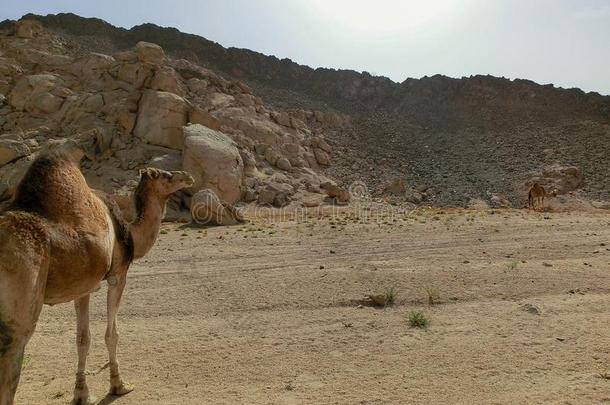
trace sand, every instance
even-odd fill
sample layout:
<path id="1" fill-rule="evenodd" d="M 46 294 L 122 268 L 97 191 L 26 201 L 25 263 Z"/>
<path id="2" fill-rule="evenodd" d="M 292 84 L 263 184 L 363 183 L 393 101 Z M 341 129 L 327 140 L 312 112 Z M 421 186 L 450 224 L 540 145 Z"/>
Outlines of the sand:
<path id="1" fill-rule="evenodd" d="M 120 398 L 108 396 L 108 370 L 98 370 L 108 361 L 104 341 L 105 315 L 105 286 L 95 294 L 92 304 L 92 345 L 88 363 L 90 392 L 103 404 L 457 404 L 550 403 L 565 404 L 610 403 L 610 340 L 610 215 L 589 213 L 542 213 L 519 210 L 427 210 L 412 214 L 363 218 L 371 212 L 359 212 L 359 220 L 347 210 L 338 217 L 323 216 L 306 222 L 264 218 L 243 226 L 202 229 L 178 224 L 166 224 L 152 253 L 132 266 L 119 317 L 119 356 L 123 378 L 137 387 L 132 393 Z M 72 303 L 44 308 L 35 334 L 27 348 L 25 368 L 15 403 L 19 404 L 67 404 L 71 399 L 76 366 L 75 319 Z M 395 305 L 379 308 L 359 305 L 364 296 L 381 292 L 388 287 L 397 290 Z M 415 310 L 422 310 L 431 323 L 424 329 L 409 327 L 405 314 Z M 429 305 L 429 293 L 435 296 L 435 305 Z"/>

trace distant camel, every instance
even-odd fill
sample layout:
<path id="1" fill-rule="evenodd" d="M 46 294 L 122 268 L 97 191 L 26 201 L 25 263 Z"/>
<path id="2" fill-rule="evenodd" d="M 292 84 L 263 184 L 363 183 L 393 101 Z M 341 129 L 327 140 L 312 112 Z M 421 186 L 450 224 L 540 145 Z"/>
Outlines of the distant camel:
<path id="1" fill-rule="evenodd" d="M 544 209 L 544 200 L 546 196 L 556 196 L 558 191 L 554 190 L 549 193 L 546 192 L 543 186 L 538 183 L 534 183 L 531 187 L 528 194 L 528 206 L 533 209 Z"/>
<path id="2" fill-rule="evenodd" d="M 172 193 L 193 184 L 193 178 L 184 172 L 170 172 L 154 169 L 143 169 L 135 195 L 137 219 L 129 225 L 122 220 L 118 206 L 89 188 L 78 166 L 84 154 L 76 146 L 67 151 L 62 149 L 41 154 L 32 164 L 19 185 L 11 205 L 0 214 L 0 405 L 12 405 L 19 380 L 25 347 L 33 333 L 43 304 L 55 304 L 74 301 L 77 319 L 77 340 L 78 362 L 73 404 L 89 404 L 89 394 L 85 376 L 86 360 L 90 344 L 89 319 L 90 294 L 98 289 L 103 279 L 108 282 L 106 344 L 109 352 L 110 394 L 123 395 L 134 389 L 120 378 L 116 352 L 118 339 L 116 317 L 131 260 L 143 257 L 155 243 L 164 214 L 166 201 Z"/>

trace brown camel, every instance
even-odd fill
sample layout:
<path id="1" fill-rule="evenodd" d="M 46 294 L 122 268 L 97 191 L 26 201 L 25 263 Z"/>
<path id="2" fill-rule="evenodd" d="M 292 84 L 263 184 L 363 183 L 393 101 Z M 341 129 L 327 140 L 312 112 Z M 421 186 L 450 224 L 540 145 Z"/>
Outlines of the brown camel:
<path id="1" fill-rule="evenodd" d="M 539 209 L 544 209 L 544 201 L 545 197 L 550 196 L 556 196 L 558 191 L 554 190 L 549 193 L 546 192 L 543 186 L 538 183 L 534 183 L 531 187 L 528 194 L 528 207 L 534 209 L 538 208 Z"/>
<path id="2" fill-rule="evenodd" d="M 86 360 L 90 343 L 89 320 L 89 306 L 90 294 L 98 289 L 103 279 L 108 282 L 107 303 L 107 327 L 105 339 L 109 354 L 110 394 L 121 395 L 130 392 L 133 388 L 121 380 L 117 358 L 117 346 L 118 338 L 116 318 L 130 263 L 146 254 L 155 243 L 164 214 L 166 201 L 172 193 L 193 184 L 193 178 L 184 172 L 170 172 L 154 169 L 142 170 L 139 184 L 134 195 L 138 219 L 129 225 L 123 221 L 117 206 L 89 188 L 79 168 L 82 152 L 61 149 L 42 154 L 34 161 L 19 185 L 12 203 L 0 216 L 0 405 L 12 405 L 19 380 L 25 346 L 32 335 L 43 304 L 55 304 L 74 301 L 77 319 L 77 337 L 78 363 L 73 404 L 89 404 L 89 395 L 85 375 Z"/>

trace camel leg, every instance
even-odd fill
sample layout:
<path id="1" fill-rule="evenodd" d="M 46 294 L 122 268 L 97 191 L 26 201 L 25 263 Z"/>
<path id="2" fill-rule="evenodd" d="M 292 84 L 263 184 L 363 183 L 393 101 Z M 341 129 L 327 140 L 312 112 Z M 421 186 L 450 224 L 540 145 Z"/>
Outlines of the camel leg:
<path id="1" fill-rule="evenodd" d="M 71 405 L 83 405 L 92 404 L 89 398 L 89 392 L 86 380 L 86 363 L 90 345 L 89 314 L 89 310 L 90 294 L 75 300 L 75 306 L 77 321 L 77 335 L 76 339 L 78 355 L 78 363 L 74 393 L 74 398 Z"/>
<path id="2" fill-rule="evenodd" d="M 24 355 L 25 346 L 29 337 L 18 339 L 13 337 L 8 329 L 5 325 L 0 325 L 4 330 L 0 330 L 0 344 L 2 347 L 0 350 L 0 405 L 12 405 L 20 377 L 22 364 Z"/>
<path id="3" fill-rule="evenodd" d="M 106 343 L 109 354 L 110 384 L 110 394 L 117 395 L 124 395 L 132 391 L 134 388 L 131 384 L 127 384 L 122 381 L 119 371 L 119 364 L 117 358 L 117 347 L 119 335 L 117 329 L 116 318 L 118 311 L 122 294 L 124 289 L 126 280 L 125 276 L 117 277 L 113 275 L 108 279 L 107 310 L 107 328 L 105 338 Z"/>
<path id="4" fill-rule="evenodd" d="M 34 260 L 25 260 L 20 267 L 7 268 L 4 263 L 0 263 L 0 405 L 12 405 L 21 374 L 25 348 L 35 329 L 36 324 L 43 305 L 47 270 L 42 257 L 35 257 Z M 28 270 L 33 268 L 37 270 Z"/>

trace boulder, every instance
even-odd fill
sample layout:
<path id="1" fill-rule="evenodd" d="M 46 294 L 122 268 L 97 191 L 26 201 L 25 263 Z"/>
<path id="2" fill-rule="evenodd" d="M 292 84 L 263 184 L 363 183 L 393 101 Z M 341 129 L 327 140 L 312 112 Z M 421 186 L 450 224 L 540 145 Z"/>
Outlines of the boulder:
<path id="1" fill-rule="evenodd" d="M 277 160 L 276 165 L 279 169 L 286 171 L 290 171 L 292 167 L 292 166 L 290 162 L 287 158 L 283 157 L 281 157 Z"/>
<path id="2" fill-rule="evenodd" d="M 117 61 L 112 57 L 107 55 L 96 53 L 89 53 L 77 59 L 70 67 L 70 71 L 77 76 L 87 81 L 88 85 L 99 89 L 103 88 L 105 84 L 103 80 L 100 80 L 104 73 L 108 71 Z"/>
<path id="3" fill-rule="evenodd" d="M 331 163 L 328 153 L 323 150 L 319 148 L 314 148 L 314 153 L 316 162 L 321 165 L 325 166 L 329 166 Z"/>
<path id="4" fill-rule="evenodd" d="M 236 144 L 233 140 L 223 133 L 219 132 L 198 124 L 193 124 L 184 127 L 183 169 L 193 175 L 195 182 L 193 189 L 197 191 L 204 188 L 210 188 L 222 201 L 233 204 L 241 199 L 244 165 Z"/>
<path id="5" fill-rule="evenodd" d="M 274 148 L 270 147 L 268 147 L 265 151 L 264 156 L 266 161 L 270 164 L 274 166 L 276 165 L 281 156 Z"/>
<path id="6" fill-rule="evenodd" d="M 406 190 L 406 182 L 402 179 L 396 178 L 385 183 L 383 189 L 383 193 L 397 196 L 401 196 L 405 194 Z"/>
<path id="7" fill-rule="evenodd" d="M 574 166 L 552 165 L 544 168 L 542 172 L 543 183 L 552 188 L 556 189 L 559 194 L 564 194 L 581 188 L 584 184 L 584 176 L 580 168 Z"/>
<path id="8" fill-rule="evenodd" d="M 198 107 L 193 107 L 189 112 L 189 116 L 188 121 L 193 124 L 200 124 L 212 129 L 216 130 L 220 130 L 220 122 L 214 116 Z"/>
<path id="9" fill-rule="evenodd" d="M 149 85 L 151 89 L 173 93 L 182 96 L 184 96 L 186 92 L 184 87 L 181 82 L 176 72 L 172 67 L 165 66 L 156 70 Z"/>
<path id="10" fill-rule="evenodd" d="M 277 207 L 282 207 L 286 205 L 290 202 L 291 198 L 290 198 L 294 192 L 294 190 L 292 186 L 288 184 L 275 182 L 269 182 L 263 189 L 259 191 L 258 199 L 258 203 L 264 205 L 273 205 Z"/>
<path id="11" fill-rule="evenodd" d="M 135 50 L 138 60 L 143 63 L 149 63 L 159 65 L 163 63 L 165 59 L 165 54 L 163 50 L 159 45 L 152 43 L 141 41 L 136 44 Z"/>
<path id="12" fill-rule="evenodd" d="M 22 157 L 27 156 L 31 153 L 29 147 L 23 142 L 18 140 L 8 139 L 0 139 L 0 167 L 1 167 Z"/>
<path id="13" fill-rule="evenodd" d="M 518 185 L 517 190 L 524 198 L 527 197 L 529 190 L 533 184 L 537 183 L 543 186 L 547 193 L 555 195 L 562 195 L 574 191 L 583 187 L 584 183 L 584 176 L 580 168 L 573 166 L 566 166 L 558 164 L 554 164 L 543 168 L 540 172 L 533 174 L 523 182 Z"/>
<path id="14" fill-rule="evenodd" d="M 493 193 L 490 199 L 490 204 L 492 208 L 508 208 L 512 207 L 512 205 L 506 196 L 502 194 L 497 193 Z"/>
<path id="15" fill-rule="evenodd" d="M 151 65 L 138 62 L 133 63 L 126 63 L 118 65 L 113 70 L 114 74 L 118 80 L 128 83 L 138 89 L 144 87 L 151 79 L 153 72 L 153 66 Z"/>
<path id="16" fill-rule="evenodd" d="M 28 65 L 35 65 L 39 71 L 47 70 L 48 67 L 51 70 L 58 68 L 62 69 L 67 68 L 75 61 L 67 55 L 55 54 L 35 49 L 24 48 L 26 49 L 20 49 L 21 62 Z"/>
<path id="17" fill-rule="evenodd" d="M 39 21 L 31 19 L 23 19 L 25 20 L 20 20 L 15 23 L 15 35 L 20 38 L 33 38 L 39 35 L 43 30 L 42 24 Z"/>
<path id="18" fill-rule="evenodd" d="M 233 225 L 245 222 L 243 215 L 236 209 L 234 205 L 221 201 L 212 189 L 203 189 L 194 194 L 191 200 L 191 213 L 193 221 L 199 224 L 208 225 Z"/>
<path id="19" fill-rule="evenodd" d="M 166 147 L 179 150 L 183 149 L 183 127 L 187 122 L 188 104 L 184 99 L 176 94 L 152 90 L 146 90 L 143 95 L 140 104 L 137 116 L 137 123 L 133 133 L 147 143 Z"/>
<path id="20" fill-rule="evenodd" d="M 257 143 L 272 145 L 277 145 L 282 133 L 281 127 L 270 120 L 265 120 L 258 117 L 246 109 L 242 108 L 233 107 L 224 109 L 215 114 L 221 124 L 240 131 Z"/>
<path id="21" fill-rule="evenodd" d="M 62 105 L 65 99 L 57 95 L 65 94 L 64 90 L 61 86 L 62 81 L 58 76 L 51 74 L 35 74 L 37 75 L 24 76 L 18 80 L 15 86 L 9 95 L 9 101 L 12 106 L 18 110 L 34 113 L 52 113 L 58 111 Z"/>
<path id="22" fill-rule="evenodd" d="M 332 148 L 322 136 L 316 136 L 311 139 L 311 143 L 312 147 L 321 149 L 323 151 L 329 153 L 332 151 Z"/>
<path id="23" fill-rule="evenodd" d="M 337 204 L 343 205 L 349 203 L 351 197 L 349 191 L 334 184 L 330 182 L 323 182 L 320 186 L 321 189 L 325 191 L 329 198 L 330 198 Z"/>
<path id="24" fill-rule="evenodd" d="M 290 127 L 291 125 L 290 116 L 285 112 L 272 112 L 271 114 L 271 118 L 278 124 L 286 127 Z"/>

